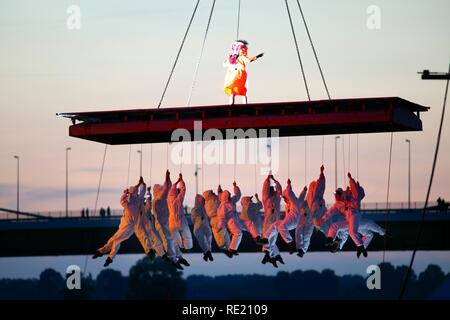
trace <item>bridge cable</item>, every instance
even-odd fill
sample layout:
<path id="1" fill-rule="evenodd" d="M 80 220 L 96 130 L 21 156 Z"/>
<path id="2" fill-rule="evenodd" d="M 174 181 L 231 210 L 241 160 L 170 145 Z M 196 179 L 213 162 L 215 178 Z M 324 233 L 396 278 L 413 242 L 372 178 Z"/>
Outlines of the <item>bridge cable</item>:
<path id="1" fill-rule="evenodd" d="M 180 46 L 176 57 L 170 73 L 164 88 L 162 95 L 158 104 L 158 109 L 160 108 L 171 79 L 176 66 L 180 55 L 191 26 L 193 20 L 197 10 L 200 0 L 197 0 L 197 2 L 194 9 L 191 17 L 186 30 Z"/>
<path id="2" fill-rule="evenodd" d="M 240 12 L 241 4 L 241 0 L 238 0 L 238 6 L 237 19 L 237 23 L 236 40 L 240 39 L 239 38 L 240 24 Z"/>
<path id="3" fill-rule="evenodd" d="M 105 146 L 102 163 L 101 169 L 98 186 L 97 191 L 95 204 L 93 213 L 92 214 L 94 215 L 96 211 L 98 203 L 98 201 L 101 185 L 104 169 L 105 162 L 107 150 L 108 145 L 106 143 Z M 88 262 L 88 259 L 89 255 L 86 255 L 85 258 L 83 273 L 84 274 L 86 274 Z M 91 239 L 89 239 L 88 244 L 89 244 Z"/>
<path id="4" fill-rule="evenodd" d="M 192 98 L 192 94 L 196 84 L 199 68 L 200 64 L 203 54 L 209 29 L 214 9 L 216 1 L 217 0 L 214 0 L 211 9 L 209 16 L 207 25 L 203 39 L 203 40 L 199 57 L 196 66 L 192 83 L 187 102 L 187 106 L 190 106 L 191 98 Z"/>
<path id="5" fill-rule="evenodd" d="M 384 246 L 382 258 L 382 261 L 384 264 L 385 260 L 385 256 L 387 244 L 387 236 L 386 236 L 388 225 L 388 216 L 390 209 L 389 201 L 390 189 L 391 170 L 392 162 L 392 157 L 393 139 L 393 135 L 394 137 L 393 131 L 391 131 L 390 138 L 389 158 L 388 173 L 387 187 L 386 202 L 386 209 L 384 225 L 385 232 L 384 241 Z"/>
<path id="6" fill-rule="evenodd" d="M 435 171 L 440 144 L 444 118 L 447 101 L 449 82 L 450 80 L 447 80 L 442 111 L 435 150 L 432 168 L 424 207 L 422 213 L 422 217 L 419 230 L 414 247 L 410 262 L 401 290 L 399 299 L 401 300 L 403 299 L 412 270 L 413 265 L 416 254 L 420 241 L 421 236 L 423 231 L 424 222 L 429 199 Z M 449 74 L 450 72 L 450 63 L 449 65 Z"/>
<path id="7" fill-rule="evenodd" d="M 313 42 L 312 37 L 310 33 L 308 25 L 301 6 L 299 0 L 297 0 L 297 4 L 300 12 L 311 47 L 317 64 L 322 80 L 328 99 L 331 100 L 331 97 L 329 91 L 328 86 L 326 82 L 323 70 L 319 60 L 318 55 Z M 324 162 L 324 151 L 325 137 L 326 136 L 322 135 L 322 165 Z"/>

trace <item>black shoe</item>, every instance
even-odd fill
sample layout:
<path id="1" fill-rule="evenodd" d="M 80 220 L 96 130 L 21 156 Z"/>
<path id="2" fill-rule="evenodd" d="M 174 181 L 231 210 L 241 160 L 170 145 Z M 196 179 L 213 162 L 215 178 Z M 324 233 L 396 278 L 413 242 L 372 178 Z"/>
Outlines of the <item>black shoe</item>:
<path id="1" fill-rule="evenodd" d="M 333 238 L 329 237 L 326 238 L 325 246 L 332 246 L 334 241 L 333 242 Z"/>
<path id="2" fill-rule="evenodd" d="M 264 257 L 261 262 L 263 264 L 265 264 L 270 261 L 270 255 L 268 251 L 265 251 L 265 253 Z"/>
<path id="3" fill-rule="evenodd" d="M 156 256 L 156 253 L 154 249 L 150 249 L 148 253 L 147 254 L 147 255 L 152 262 L 155 258 Z"/>
<path id="4" fill-rule="evenodd" d="M 185 269 L 181 266 L 180 262 L 171 262 L 171 265 L 175 267 L 175 268 L 179 270 L 183 270 Z"/>
<path id="5" fill-rule="evenodd" d="M 99 257 L 102 257 L 103 255 L 98 249 L 92 257 L 92 259 L 95 259 Z"/>
<path id="6" fill-rule="evenodd" d="M 298 255 L 301 259 L 304 255 L 304 251 L 301 249 L 299 249 L 297 253 L 297 257 Z"/>
<path id="7" fill-rule="evenodd" d="M 275 258 L 269 258 L 269 262 L 273 264 L 272 265 L 276 268 L 278 268 L 277 261 Z"/>
<path id="8" fill-rule="evenodd" d="M 255 241 L 257 245 L 263 245 L 268 243 L 268 239 L 264 238 L 262 238 L 258 235 L 255 239 L 254 237 L 254 241 Z"/>
<path id="9" fill-rule="evenodd" d="M 203 259 L 206 263 L 208 260 L 208 255 L 209 254 L 205 253 L 203 255 Z"/>
<path id="10" fill-rule="evenodd" d="M 113 261 L 110 257 L 108 257 L 105 262 L 104 265 L 104 267 L 108 267 Z"/>
<path id="11" fill-rule="evenodd" d="M 206 253 L 208 258 L 209 258 L 210 261 L 214 261 L 211 251 L 207 251 L 207 253 Z"/>
<path id="12" fill-rule="evenodd" d="M 188 250 L 184 248 L 180 248 L 180 251 L 183 253 L 187 253 L 188 251 Z"/>
<path id="13" fill-rule="evenodd" d="M 232 255 L 238 256 L 239 254 L 237 250 L 230 249 L 229 251 L 230 251 Z"/>
<path id="14" fill-rule="evenodd" d="M 339 251 L 340 247 L 340 242 L 338 241 L 334 241 L 329 247 L 329 251 L 332 253 L 337 253 L 335 252 Z"/>
<path id="15" fill-rule="evenodd" d="M 282 255 L 278 255 L 274 257 L 274 260 L 280 262 L 281 264 L 285 264 L 281 256 Z"/>
<path id="16" fill-rule="evenodd" d="M 161 258 L 163 261 L 170 262 L 170 260 L 167 254 L 168 253 L 164 253 L 162 257 Z"/>
<path id="17" fill-rule="evenodd" d="M 292 254 L 296 252 L 296 245 L 294 241 L 292 241 L 288 243 L 288 246 L 289 254 Z"/>
<path id="18" fill-rule="evenodd" d="M 187 260 L 181 257 L 178 259 L 178 262 L 182 265 L 186 266 L 190 266 L 190 265 Z"/>
<path id="19" fill-rule="evenodd" d="M 234 257 L 233 256 L 233 252 L 232 254 L 231 250 L 226 250 L 224 251 L 225 255 L 226 255 L 230 258 Z"/>
<path id="20" fill-rule="evenodd" d="M 367 257 L 368 255 L 366 250 L 364 246 L 362 245 L 360 246 L 358 246 L 357 249 L 357 256 L 358 260 L 361 254 L 362 253 L 364 257 Z"/>

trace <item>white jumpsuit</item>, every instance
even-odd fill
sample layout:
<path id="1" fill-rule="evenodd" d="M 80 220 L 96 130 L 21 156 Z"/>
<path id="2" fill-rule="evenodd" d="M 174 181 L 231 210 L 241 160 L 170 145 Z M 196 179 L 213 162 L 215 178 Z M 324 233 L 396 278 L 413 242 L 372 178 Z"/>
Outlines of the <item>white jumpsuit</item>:
<path id="1" fill-rule="evenodd" d="M 151 213 L 152 204 L 151 193 L 146 200 L 143 213 L 141 216 L 141 224 L 144 229 L 146 233 L 146 237 L 151 239 L 151 242 L 148 243 L 149 249 L 153 248 L 158 256 L 162 256 L 166 253 L 160 236 L 158 232 L 155 227 L 155 223 Z"/>
<path id="2" fill-rule="evenodd" d="M 196 239 L 203 253 L 211 251 L 212 235 L 209 219 L 206 213 L 203 203 L 204 198 L 200 195 L 196 195 L 195 199 L 195 203 L 193 208 L 191 211 L 191 217 L 194 225 L 193 232 Z"/>
<path id="3" fill-rule="evenodd" d="M 295 229 L 299 225 L 301 213 L 300 209 L 303 205 L 306 193 L 307 192 L 303 190 L 298 199 L 292 190 L 292 185 L 288 184 L 283 192 L 283 196 L 286 202 L 286 210 L 284 219 L 277 223 L 279 233 L 283 239 L 287 243 L 291 243 L 293 240 L 291 235 L 289 231 Z"/>
<path id="4" fill-rule="evenodd" d="M 217 245 L 220 249 L 227 249 L 230 244 L 230 237 L 228 231 L 224 228 L 219 228 L 219 219 L 217 215 L 217 210 L 220 204 L 220 202 L 217 195 L 214 194 L 212 190 L 208 190 L 202 193 L 205 200 L 205 210 L 210 220 L 210 223 L 214 238 Z"/>
<path id="5" fill-rule="evenodd" d="M 271 258 L 279 255 L 279 250 L 276 244 L 277 239 L 278 235 L 278 231 L 277 227 L 271 228 L 273 224 L 280 220 L 280 204 L 282 192 L 282 188 L 279 182 L 275 182 L 275 193 L 271 195 L 270 192 L 270 179 L 268 176 L 263 184 L 262 197 L 264 209 L 264 218 L 262 231 L 263 237 L 268 239 L 269 243 L 263 246 L 263 251 L 268 251 Z"/>
<path id="6" fill-rule="evenodd" d="M 324 195 L 326 183 L 325 177 L 323 173 L 321 173 L 318 179 L 314 180 L 310 183 L 304 204 L 301 208 L 302 215 L 296 230 L 296 243 L 297 249 L 301 249 L 305 253 L 308 251 L 310 243 L 311 237 L 314 231 L 314 219 L 320 219 L 326 211 L 325 201 L 324 200 Z M 306 216 L 303 214 L 306 213 Z"/>
<path id="7" fill-rule="evenodd" d="M 261 201 L 257 200 L 257 203 L 253 203 L 250 196 L 246 196 L 241 198 L 241 203 L 242 209 L 239 216 L 241 223 L 241 227 L 244 231 L 244 229 L 251 234 L 252 237 L 255 238 L 261 235 L 261 220 L 259 215 L 259 211 L 263 208 Z"/>
<path id="8" fill-rule="evenodd" d="M 188 221 L 184 212 L 183 204 L 186 191 L 185 183 L 182 179 L 179 183 L 180 187 L 179 192 L 176 184 L 172 185 L 169 191 L 167 201 L 169 212 L 169 229 L 179 248 L 190 249 L 193 247 L 193 241 L 191 232 L 189 226 Z M 181 257 L 181 250 L 177 254 L 177 258 Z"/>
<path id="9" fill-rule="evenodd" d="M 231 239 L 228 250 L 237 250 L 242 239 L 242 231 L 240 225 L 240 221 L 238 215 L 236 211 L 236 204 L 239 200 L 241 196 L 240 188 L 234 185 L 234 195 L 230 197 L 230 192 L 226 190 L 222 192 L 219 196 L 220 200 L 220 205 L 217 211 L 217 215 L 219 220 L 219 229 L 227 228 L 229 233 L 231 234 Z"/>
<path id="10" fill-rule="evenodd" d="M 345 220 L 341 220 L 332 224 L 328 231 L 327 237 L 335 238 L 339 230 L 345 229 L 347 227 L 350 236 L 357 247 L 362 246 L 363 242 L 361 237 L 358 231 L 361 218 L 361 215 L 359 211 L 358 196 L 359 191 L 355 182 L 351 177 L 350 182 L 350 186 L 351 196 L 343 201 L 336 201 L 334 205 L 326 212 L 323 218 L 325 220 L 330 219 L 336 212 L 340 212 L 345 218 Z"/>
<path id="11" fill-rule="evenodd" d="M 167 202 L 167 198 L 169 190 L 172 185 L 170 179 L 167 179 L 163 185 L 155 184 L 153 188 L 152 212 L 155 219 L 155 227 L 163 243 L 164 248 L 169 258 L 172 262 L 176 262 L 179 253 L 179 249 L 169 229 L 169 214 Z"/>
<path id="12" fill-rule="evenodd" d="M 122 242 L 130 238 L 135 233 L 138 239 L 139 239 L 145 250 L 147 250 L 147 243 L 151 248 L 151 239 L 146 238 L 143 228 L 140 228 L 140 213 L 142 212 L 144 197 L 144 192 L 139 195 L 136 187 L 129 187 L 130 193 L 131 194 L 123 193 L 120 199 L 120 204 L 125 209 L 117 231 L 108 241 L 105 245 L 98 250 L 100 253 L 105 254 L 109 252 L 109 258 L 113 260 L 120 248 Z M 145 191 L 145 185 L 143 187 Z"/>

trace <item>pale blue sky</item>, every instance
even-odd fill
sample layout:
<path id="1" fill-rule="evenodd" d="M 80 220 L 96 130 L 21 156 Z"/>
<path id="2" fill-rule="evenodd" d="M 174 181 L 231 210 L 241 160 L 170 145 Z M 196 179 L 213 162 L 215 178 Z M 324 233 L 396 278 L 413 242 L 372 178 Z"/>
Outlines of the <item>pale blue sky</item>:
<path id="1" fill-rule="evenodd" d="M 64 208 L 65 164 L 65 147 L 71 146 L 70 161 L 71 209 L 94 206 L 96 189 L 103 150 L 103 145 L 68 137 L 68 121 L 55 116 L 56 112 L 156 107 L 165 82 L 194 5 L 195 1 L 47 1 L 0 0 L 0 192 L 0 207 L 15 207 L 15 154 L 21 155 L 21 207 L 26 210 L 54 210 Z M 431 107 L 430 113 L 423 115 L 424 132 L 395 134 L 392 173 L 391 200 L 404 202 L 407 198 L 407 137 L 413 140 L 413 200 L 424 201 L 443 97 L 444 82 L 421 81 L 416 72 L 425 68 L 446 72 L 450 56 L 450 4 L 447 0 L 417 1 L 396 0 L 386 1 L 307 1 L 301 1 L 333 98 L 397 96 Z M 284 1 L 242 0 L 241 36 L 250 42 L 250 53 L 266 52 L 264 58 L 249 67 L 250 100 L 256 102 L 306 100 L 285 7 Z M 192 100 L 193 105 L 221 104 L 227 101 L 222 88 L 224 72 L 221 64 L 235 35 L 237 2 L 218 0 Z M 360 135 L 360 180 L 366 186 L 367 202 L 385 202 L 389 140 L 389 134 Z M 202 0 L 163 106 L 182 106 L 186 103 L 203 35 L 212 1 Z M 127 179 L 128 146 L 109 147 L 99 206 L 118 207 L 118 199 Z M 326 98 L 306 37 L 295 1 L 291 1 L 291 7 L 313 99 Z M 433 200 L 439 195 L 450 198 L 450 169 L 447 162 L 450 157 L 449 120 L 447 116 L 432 195 Z M 291 139 L 291 177 L 298 191 L 304 182 L 303 137 Z M 307 180 L 314 178 L 320 165 L 320 137 L 312 137 L 308 139 Z M 329 200 L 334 184 L 334 158 L 333 137 L 326 137 L 325 159 L 328 181 L 327 196 Z M 154 145 L 152 183 L 162 180 L 165 168 L 165 144 Z M 244 193 L 254 193 L 253 167 L 245 165 L 237 168 L 237 181 L 241 183 Z M 72 4 L 80 5 L 82 14 L 80 31 L 66 29 L 67 7 Z M 369 30 L 366 26 L 368 5 L 378 5 L 381 10 L 381 30 Z M 192 202 L 194 191 L 193 166 L 184 166 L 183 171 L 188 183 L 188 203 Z M 217 167 L 206 167 L 205 172 L 205 185 L 211 187 L 217 184 Z M 138 146 L 133 146 L 131 169 L 133 178 L 138 175 Z M 229 165 L 222 170 L 223 185 L 231 185 L 234 168 Z M 148 180 L 150 164 L 149 145 L 144 145 L 144 172 Z M 355 139 L 352 135 L 352 157 L 350 169 L 355 172 Z M 283 183 L 287 177 L 287 170 L 282 170 L 278 176 Z M 282 141 L 281 149 L 286 153 L 286 143 Z M 338 172 L 342 184 L 341 167 Z M 264 178 L 258 177 L 258 186 Z M 179 170 L 173 164 L 172 171 Z"/>

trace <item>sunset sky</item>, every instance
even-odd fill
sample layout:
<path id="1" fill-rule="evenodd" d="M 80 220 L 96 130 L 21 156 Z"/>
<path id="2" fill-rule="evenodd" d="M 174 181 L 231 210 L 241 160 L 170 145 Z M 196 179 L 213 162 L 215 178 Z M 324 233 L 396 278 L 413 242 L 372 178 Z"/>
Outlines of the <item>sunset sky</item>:
<path id="1" fill-rule="evenodd" d="M 0 0 L 0 207 L 16 208 L 16 155 L 20 155 L 21 185 L 21 209 L 29 211 L 63 210 L 65 203 L 65 148 L 70 146 L 70 209 L 79 211 L 83 207 L 94 207 L 104 145 L 68 137 L 69 120 L 56 117 L 57 112 L 151 108 L 156 107 L 196 1 L 177 0 L 159 1 L 122 1 Z M 422 116 L 424 132 L 394 134 L 391 191 L 391 201 L 407 201 L 407 138 L 412 140 L 412 201 L 424 201 L 435 145 L 445 86 L 444 81 L 423 81 L 417 73 L 422 70 L 447 71 L 450 54 L 450 2 L 446 0 L 415 1 L 397 0 L 392 1 L 304 0 L 302 4 L 322 65 L 332 98 L 347 98 L 397 96 L 432 108 Z M 262 59 L 249 66 L 249 101 L 256 102 L 301 101 L 307 99 L 286 12 L 284 1 L 242 0 L 240 38 L 249 40 L 249 54 L 266 53 Z M 237 1 L 217 0 L 192 99 L 191 105 L 210 105 L 228 103 L 222 87 L 225 73 L 222 64 L 236 35 Z M 385 202 L 388 165 L 389 133 L 359 135 L 359 179 L 366 189 L 366 202 Z M 186 106 L 212 1 L 202 1 L 162 106 Z M 118 208 L 120 193 L 127 183 L 129 145 L 108 147 L 99 205 Z M 290 174 L 295 190 L 300 191 L 306 178 L 308 182 L 317 176 L 321 160 L 321 136 L 307 138 L 307 171 L 304 170 L 304 137 L 290 139 Z M 313 100 L 327 98 L 295 1 L 289 1 Z M 446 117 L 431 199 L 441 196 L 450 201 L 450 116 Z M 152 183 L 162 182 L 166 166 L 166 144 L 156 144 L 152 148 L 154 162 L 150 162 L 150 145 L 143 145 L 144 178 Z M 324 161 L 328 182 L 325 198 L 331 202 L 334 185 L 334 136 L 326 136 Z M 347 159 L 349 137 L 344 135 L 339 144 L 338 184 L 343 184 L 342 141 L 345 141 L 346 169 L 356 173 L 356 136 L 352 135 L 350 166 Z M 254 194 L 253 165 L 239 165 L 235 173 L 244 194 Z M 69 5 L 77 5 L 81 10 L 81 30 L 69 30 L 66 25 Z M 182 169 L 187 185 L 186 204 L 192 204 L 194 197 L 194 167 L 190 164 Z M 204 173 L 204 188 L 215 188 L 218 183 L 218 167 L 213 165 L 203 167 L 200 176 Z M 367 26 L 367 7 L 377 5 L 381 11 L 381 29 L 370 30 Z M 131 156 L 131 182 L 138 181 L 140 145 L 133 145 Z M 287 140 L 281 140 L 281 170 L 277 176 L 284 186 L 287 177 Z M 222 166 L 222 185 L 229 189 L 233 180 L 233 165 Z M 180 167 L 169 163 L 174 179 Z M 258 175 L 257 184 L 260 191 L 264 177 Z"/>

